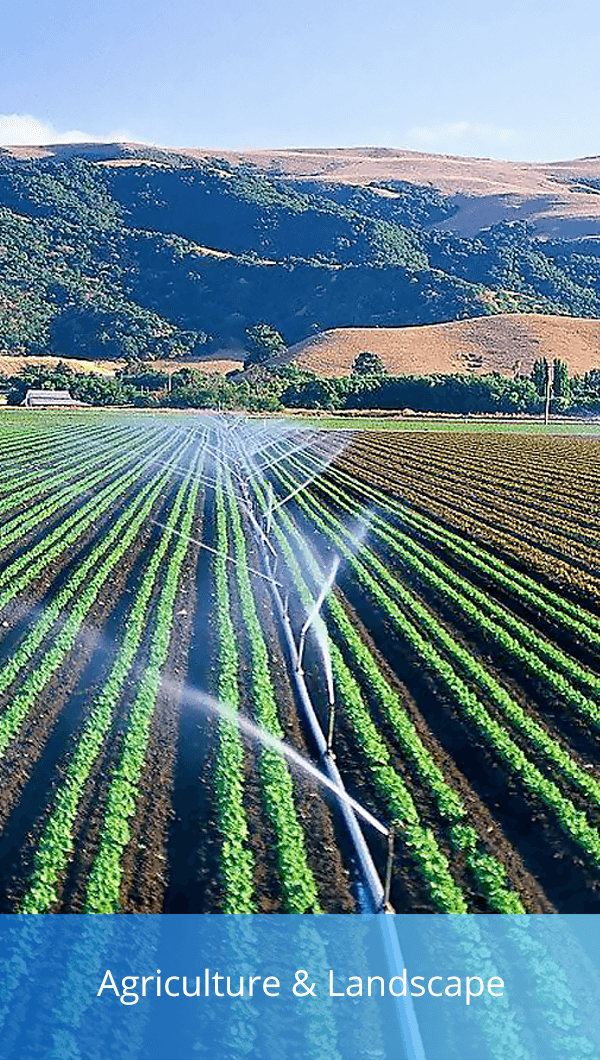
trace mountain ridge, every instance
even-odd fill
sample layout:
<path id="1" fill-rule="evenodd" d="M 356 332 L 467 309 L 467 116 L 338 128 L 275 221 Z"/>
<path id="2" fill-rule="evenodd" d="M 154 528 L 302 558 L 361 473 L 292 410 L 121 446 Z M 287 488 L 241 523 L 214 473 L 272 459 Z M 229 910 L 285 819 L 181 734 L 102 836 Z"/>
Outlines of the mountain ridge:
<path id="1" fill-rule="evenodd" d="M 209 357 L 231 350 L 238 358 L 247 344 L 247 329 L 260 322 L 269 322 L 290 346 L 326 330 L 345 328 L 398 328 L 510 313 L 600 318 L 600 158 L 559 163 L 504 163 L 378 148 L 300 149 L 245 153 L 97 143 L 4 148 L 0 153 L 0 351 L 25 355 L 54 355 L 95 359 Z"/>
<path id="2" fill-rule="evenodd" d="M 63 158 L 82 157 L 109 162 L 137 157 L 138 164 L 143 163 L 142 155 L 150 151 L 164 158 L 223 159 L 232 165 L 249 164 L 268 175 L 305 181 L 313 179 L 321 182 L 362 185 L 379 180 L 404 180 L 417 185 L 430 184 L 438 190 L 455 198 L 459 207 L 454 230 L 471 235 L 475 231 L 459 199 L 486 198 L 497 208 L 493 221 L 528 218 L 540 232 L 556 235 L 564 231 L 568 222 L 578 218 L 580 235 L 590 234 L 589 230 L 600 218 L 600 189 L 585 185 L 587 181 L 600 181 L 600 155 L 548 162 L 520 162 L 381 147 L 252 149 L 235 151 L 203 148 L 158 147 L 135 143 L 116 142 L 103 144 L 61 144 L 32 146 L 6 145 L 0 151 L 13 158 Z M 506 198 L 503 212 L 498 210 L 500 198 Z"/>

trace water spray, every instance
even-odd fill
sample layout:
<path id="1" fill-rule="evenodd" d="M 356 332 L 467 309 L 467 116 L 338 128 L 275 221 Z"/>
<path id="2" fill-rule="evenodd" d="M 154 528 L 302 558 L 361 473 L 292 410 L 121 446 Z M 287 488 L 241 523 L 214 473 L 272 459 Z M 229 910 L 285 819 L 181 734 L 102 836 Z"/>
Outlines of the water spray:
<path id="1" fill-rule="evenodd" d="M 363 908 L 375 913 L 393 912 L 390 902 L 394 853 L 395 827 L 386 827 L 363 806 L 348 794 L 331 750 L 335 720 L 332 668 L 327 635 L 321 618 L 314 625 L 322 652 L 328 683 L 329 713 L 326 738 L 318 720 L 303 676 L 289 616 L 289 592 L 282 601 L 283 587 L 275 581 L 274 570 L 277 554 L 268 538 L 276 506 L 271 490 L 267 522 L 260 525 L 252 506 L 248 507 L 248 517 L 261 553 L 262 563 L 270 588 L 291 662 L 290 673 L 305 721 L 317 748 L 319 761 L 317 766 L 285 742 L 260 728 L 247 718 L 211 697 L 187 687 L 183 690 L 183 702 L 218 715 L 229 724 L 234 725 L 249 737 L 280 754 L 335 797 L 353 845 L 356 859 L 364 883 Z M 269 439 L 266 445 L 254 447 L 252 433 L 243 429 L 227 432 L 225 448 L 222 422 L 217 421 L 216 433 L 221 442 L 216 458 L 220 464 L 228 464 L 237 481 L 239 494 L 249 500 L 248 473 L 254 453 L 271 448 L 287 432 L 280 430 L 278 439 L 273 439 L 273 426 L 264 432 Z M 412 1000 L 406 997 L 396 1002 L 406 1060 L 425 1060 Z M 384 883 L 380 880 L 360 825 L 366 824 L 387 841 L 387 858 Z M 379 919 L 390 968 L 405 967 L 394 921 L 382 915 Z M 335 578 L 340 560 L 336 556 L 331 573 L 305 625 L 304 636 L 314 621 Z M 323 469 L 322 467 L 293 493 L 307 487 Z M 317 465 L 320 459 L 314 454 L 309 454 Z M 367 528 L 360 527 L 359 540 Z M 253 475 L 260 471 L 254 464 Z M 281 461 L 292 453 L 282 454 Z M 237 457 L 234 470 L 234 448 Z"/>
<path id="2" fill-rule="evenodd" d="M 302 452 L 307 452 L 312 442 L 305 440 L 300 444 L 280 454 L 262 466 L 257 468 L 249 475 L 248 480 L 254 477 L 258 474 L 264 474 L 265 471 L 297 453 Z M 267 448 L 279 444 L 279 439 L 274 439 Z"/>
<path id="3" fill-rule="evenodd" d="M 200 539 L 184 535 L 173 527 L 168 527 L 167 525 L 156 520 L 148 520 L 151 524 L 163 529 L 169 530 L 172 535 L 177 536 L 185 536 L 186 540 L 197 545 L 201 548 L 222 559 L 237 566 L 239 561 L 233 556 L 227 553 L 222 552 L 207 544 Z M 283 588 L 280 582 L 274 581 L 274 575 L 267 575 L 263 572 L 246 564 L 246 570 L 252 575 L 274 584 L 279 588 Z"/>
<path id="4" fill-rule="evenodd" d="M 305 488 L 313 483 L 320 473 L 320 471 L 318 471 L 310 477 L 304 481 L 275 505 L 273 511 L 286 504 L 301 492 Z"/>
<path id="5" fill-rule="evenodd" d="M 247 515 L 261 551 L 264 570 L 269 582 L 287 644 L 292 666 L 291 672 L 306 721 L 314 739 L 320 756 L 320 768 L 309 763 L 290 748 L 278 748 L 287 758 L 311 772 L 315 779 L 326 778 L 326 786 L 335 794 L 353 842 L 373 912 L 392 911 L 390 900 L 393 865 L 393 836 L 387 828 L 370 815 L 365 817 L 364 807 L 358 808 L 346 791 L 332 751 L 335 726 L 335 692 L 327 632 L 319 613 L 326 597 L 333 584 L 340 565 L 340 556 L 335 556 L 328 576 L 302 628 L 297 647 L 294 640 L 289 611 L 290 604 L 289 591 L 283 600 L 279 590 L 283 587 L 274 579 L 278 555 L 269 538 L 276 509 L 313 481 L 322 468 L 312 474 L 309 480 L 293 490 L 290 496 L 275 505 L 273 488 L 263 475 L 263 487 L 267 495 L 267 509 L 262 518 L 254 511 L 249 488 L 250 478 L 262 476 L 262 469 L 257 467 L 241 432 L 231 442 L 236 447 L 237 465 L 244 471 L 239 480 L 240 500 Z M 302 662 L 307 632 L 313 626 L 322 656 L 327 686 L 328 712 L 325 733 L 318 720 L 303 675 Z M 366 821 L 388 840 L 385 886 L 379 877 L 360 827 L 359 820 Z M 244 731 L 260 739 L 263 734 L 245 718 L 235 715 L 235 721 Z M 358 527 L 356 547 L 368 528 L 368 523 Z M 292 453 L 288 451 L 271 461 L 271 466 Z M 234 454 L 224 452 L 222 458 L 226 460 Z"/>
<path id="6" fill-rule="evenodd" d="M 297 670 L 301 672 L 302 668 L 302 660 L 307 632 L 320 611 L 322 605 L 333 583 L 340 565 L 340 556 L 335 556 L 330 573 L 324 584 L 318 597 L 301 630 L 297 651 L 298 659 Z"/>
<path id="7" fill-rule="evenodd" d="M 270 535 L 274 500 L 274 495 L 272 482 L 269 479 L 268 486 L 268 508 L 266 522 L 266 533 L 267 539 Z"/>
<path id="8" fill-rule="evenodd" d="M 182 693 L 183 702 L 190 706 L 208 710 L 239 728 L 246 736 L 275 751 L 285 758 L 296 767 L 310 776 L 320 785 L 333 793 L 337 799 L 347 805 L 372 828 L 384 837 L 388 837 L 388 829 L 363 806 L 348 794 L 344 787 L 336 784 L 320 770 L 307 758 L 290 745 L 249 720 L 247 717 L 204 692 L 185 686 Z"/>

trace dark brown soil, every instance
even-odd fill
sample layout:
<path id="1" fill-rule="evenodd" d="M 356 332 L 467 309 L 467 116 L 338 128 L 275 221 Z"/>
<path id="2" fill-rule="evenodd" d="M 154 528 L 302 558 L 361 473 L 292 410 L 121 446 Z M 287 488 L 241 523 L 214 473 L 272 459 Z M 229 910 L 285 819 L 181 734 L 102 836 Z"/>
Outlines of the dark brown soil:
<path id="1" fill-rule="evenodd" d="M 214 717 L 184 703 L 177 713 L 177 735 L 173 777 L 172 810 L 167 839 L 168 878 L 163 901 L 163 912 L 174 913 L 220 912 L 223 905 L 223 889 L 220 874 L 220 840 L 213 782 L 213 765 L 217 751 L 218 729 Z M 186 657 L 178 662 L 190 688 L 214 693 L 216 689 L 216 648 L 213 616 L 215 595 L 212 572 L 212 556 L 206 549 L 198 548 L 195 568 L 189 575 L 190 597 L 189 605 L 193 623 Z M 202 518 L 202 540 L 211 548 L 214 544 L 214 498 L 212 489 L 205 488 Z"/>
<path id="2" fill-rule="evenodd" d="M 94 691 L 106 676 L 118 648 L 118 630 L 125 616 L 145 561 L 145 556 L 156 534 L 156 528 L 150 519 L 142 529 L 134 548 L 128 550 L 101 590 L 72 649 L 31 712 L 19 736 L 10 746 L 0 769 L 0 819 L 4 827 L 0 848 L 6 860 L 4 866 L 8 878 L 17 875 L 10 893 L 19 893 L 25 881 L 17 882 L 24 872 L 27 877 L 36 837 L 43 826 L 49 805 L 48 778 L 52 787 L 60 783 L 65 750 L 75 738 L 93 702 Z M 107 736 L 99 765 L 88 783 L 88 793 L 81 806 L 76 829 L 86 832 L 96 818 L 104 801 L 108 764 L 118 751 L 118 725 Z M 83 852 L 86 845 L 79 834 L 76 852 L 66 880 L 65 903 L 69 903 L 75 879 L 79 877 L 82 858 L 90 866 L 92 857 Z M 160 521 L 164 505 L 169 499 L 165 495 L 154 509 L 154 518 Z"/>
<path id="3" fill-rule="evenodd" d="M 591 912 L 600 910 L 600 878 L 596 870 L 584 861 L 582 851 L 561 830 L 556 819 L 539 800 L 529 793 L 505 769 L 491 749 L 485 744 L 479 731 L 441 692 L 422 669 L 420 661 L 397 636 L 389 621 L 346 581 L 342 580 L 344 591 L 400 681 L 406 685 L 417 704 L 425 724 L 497 822 L 507 841 L 518 853 L 529 875 L 538 881 L 547 902 L 562 912 Z M 533 898 L 536 906 L 540 898 L 539 888 L 524 898 Z M 494 843 L 491 851 L 497 856 Z"/>

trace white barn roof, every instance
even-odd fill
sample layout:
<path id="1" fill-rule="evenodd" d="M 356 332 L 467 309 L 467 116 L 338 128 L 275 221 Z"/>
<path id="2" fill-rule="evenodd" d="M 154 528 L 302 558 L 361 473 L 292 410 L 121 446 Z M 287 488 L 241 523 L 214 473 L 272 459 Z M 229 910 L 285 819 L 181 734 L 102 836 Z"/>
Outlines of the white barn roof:
<path id="1" fill-rule="evenodd" d="M 80 405 L 80 402 L 73 398 L 68 390 L 53 390 L 41 389 L 39 390 L 29 389 L 26 394 L 24 399 L 22 405 L 29 407 L 59 407 Z"/>

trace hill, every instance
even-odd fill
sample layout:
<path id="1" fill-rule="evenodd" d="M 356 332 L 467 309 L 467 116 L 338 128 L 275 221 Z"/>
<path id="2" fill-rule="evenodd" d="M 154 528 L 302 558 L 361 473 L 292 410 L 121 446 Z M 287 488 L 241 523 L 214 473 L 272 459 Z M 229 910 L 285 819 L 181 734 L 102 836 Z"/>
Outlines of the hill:
<path id="1" fill-rule="evenodd" d="M 292 363 L 323 377 L 349 376 L 355 358 L 364 350 L 378 354 L 390 375 L 410 374 L 463 373 L 486 374 L 494 371 L 529 374 L 536 359 L 545 358 L 549 361 L 560 359 L 568 365 L 570 375 L 581 375 L 593 368 L 600 368 L 600 321 L 581 318 L 556 317 L 537 314 L 501 315 L 455 322 L 400 328 L 365 328 L 333 329 L 289 348 L 285 356 L 272 358 L 273 364 Z"/>
<path id="2" fill-rule="evenodd" d="M 86 360 L 67 357 L 47 356 L 0 355 L 0 376 L 8 377 L 17 374 L 26 366 L 38 365 L 47 368 L 55 368 L 60 362 L 76 372 L 93 372 L 103 376 L 114 376 L 116 370 L 125 366 L 126 361 L 104 360 Z M 158 370 L 173 372 L 185 367 L 196 369 L 205 373 L 223 375 L 242 368 L 243 364 L 240 360 L 205 358 L 207 359 L 178 361 L 171 360 L 165 361 L 157 360 L 152 363 Z"/>
<path id="3" fill-rule="evenodd" d="M 62 360 L 55 356 L 37 356 L 28 357 L 16 355 L 0 356 L 0 376 L 8 377 L 16 374 L 29 365 L 38 365 L 53 369 Z M 74 358 L 62 358 L 63 363 L 75 371 L 92 372 L 105 376 L 113 375 L 116 368 L 121 367 L 125 362 L 83 360 Z"/>
<path id="4" fill-rule="evenodd" d="M 167 150 L 132 144 L 79 144 L 35 148 L 6 148 L 0 151 L 0 352 L 97 360 L 241 358 L 247 341 L 246 328 L 268 321 L 291 346 L 332 329 L 395 329 L 511 313 L 600 318 L 600 159 L 533 166 L 381 149 L 299 150 L 226 154 L 201 150 Z"/>
<path id="5" fill-rule="evenodd" d="M 5 154 L 17 159 L 44 158 L 67 161 L 79 156 L 114 168 L 135 165 L 168 166 L 171 158 L 186 158 L 199 164 L 223 160 L 229 168 L 249 167 L 271 178 L 316 183 L 323 185 L 377 186 L 386 182 L 400 182 L 415 186 L 433 188 L 449 199 L 453 216 L 440 225 L 469 236 L 500 221 L 525 220 L 531 222 L 537 232 L 555 236 L 598 235 L 600 218 L 600 156 L 546 163 L 511 162 L 492 159 L 442 155 L 383 147 L 266 149 L 239 151 L 214 151 L 188 148 L 151 150 L 140 145 L 124 144 L 64 144 L 39 147 L 6 147 Z M 383 197 L 399 197 L 402 192 L 380 188 Z"/>
<path id="6" fill-rule="evenodd" d="M 435 189 L 446 197 L 453 215 L 435 226 L 469 236 L 500 222 L 520 220 L 529 222 L 537 234 L 569 238 L 599 234 L 600 214 L 600 156 L 552 163 L 517 163 L 485 158 L 469 158 L 386 148 L 298 149 L 294 150 L 229 152 L 221 156 L 231 165 L 249 164 L 269 174 L 305 182 L 377 187 L 383 183 L 395 182 Z M 398 190 L 381 188 L 381 194 L 390 197 L 402 195 Z"/>

